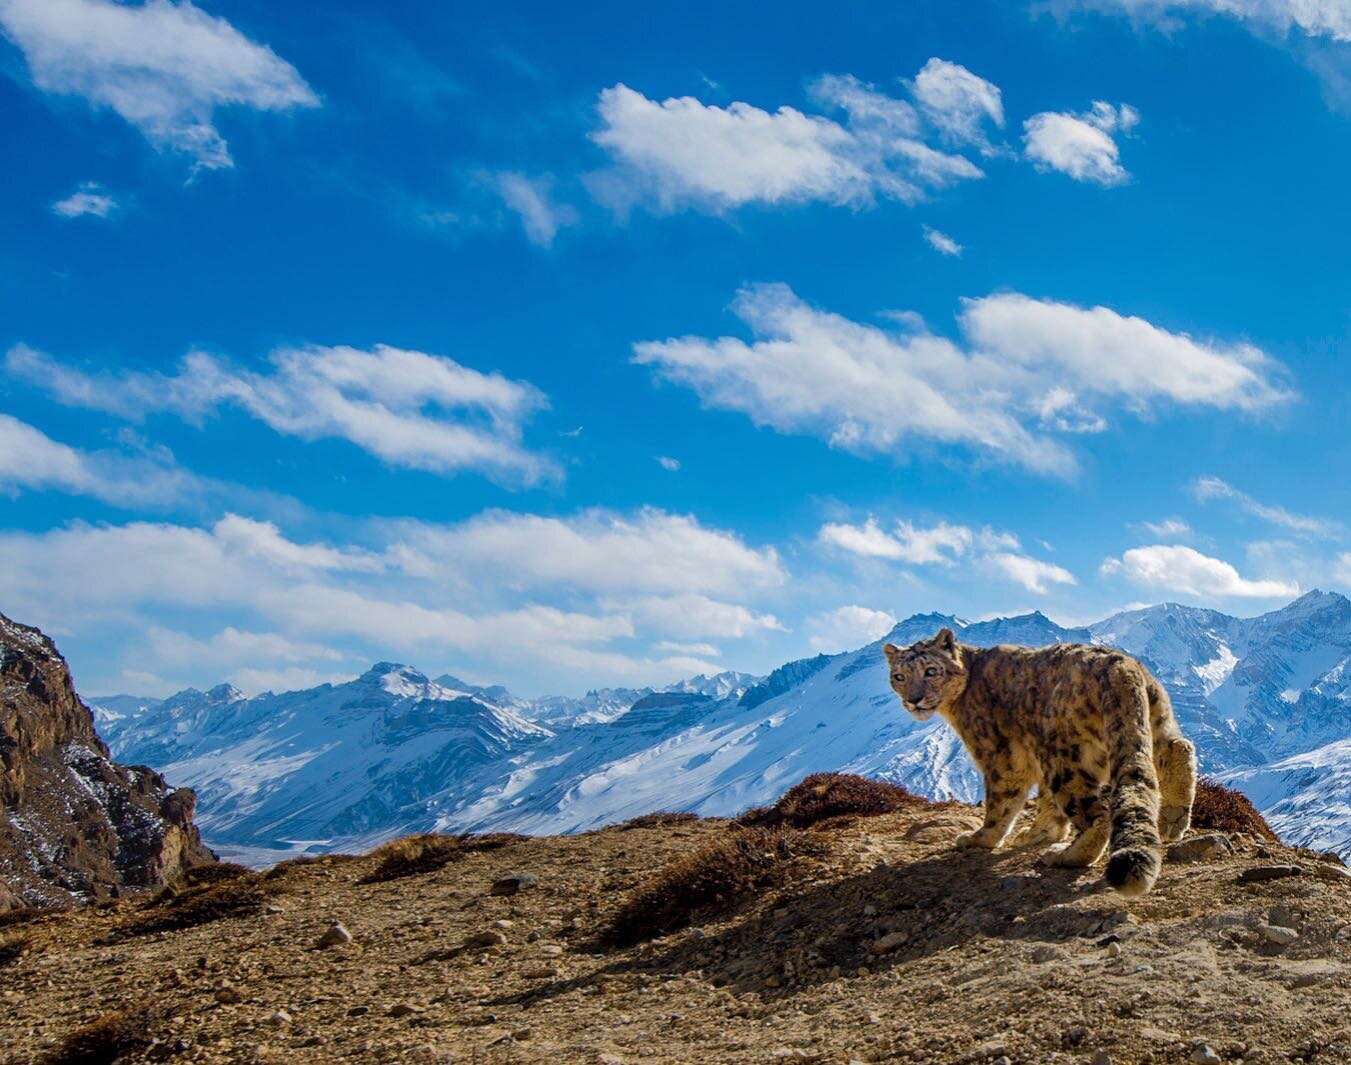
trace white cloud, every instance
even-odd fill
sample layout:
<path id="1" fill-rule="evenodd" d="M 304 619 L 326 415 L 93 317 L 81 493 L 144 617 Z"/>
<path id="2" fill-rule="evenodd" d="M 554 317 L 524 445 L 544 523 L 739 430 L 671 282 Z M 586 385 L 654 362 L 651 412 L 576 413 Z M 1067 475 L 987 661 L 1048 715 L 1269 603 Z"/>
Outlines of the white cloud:
<path id="1" fill-rule="evenodd" d="M 704 658 L 716 658 L 721 657 L 721 651 L 715 646 L 708 643 L 683 643 L 671 641 L 659 641 L 652 646 L 655 652 Z"/>
<path id="2" fill-rule="evenodd" d="M 962 254 L 963 246 L 942 232 L 929 226 L 925 225 L 923 229 L 924 238 L 929 245 L 942 254 L 956 257 Z"/>
<path id="3" fill-rule="evenodd" d="M 1057 170 L 1078 181 L 1110 186 L 1123 184 L 1131 175 L 1119 164 L 1119 148 L 1113 136 L 1115 132 L 1128 132 L 1139 122 L 1139 113 L 1126 103 L 1117 107 L 1095 100 L 1090 111 L 1082 114 L 1045 112 L 1034 115 L 1024 122 L 1026 156 L 1040 170 Z"/>
<path id="4" fill-rule="evenodd" d="M 990 147 L 983 126 L 987 120 L 1000 129 L 1005 123 L 1000 89 L 992 83 L 974 74 L 960 65 L 934 57 L 929 59 L 914 80 L 912 91 L 916 100 L 932 123 L 956 143 L 971 144 L 986 150 Z"/>
<path id="5" fill-rule="evenodd" d="M 124 509 L 179 503 L 204 491 L 202 480 L 176 466 L 170 457 L 163 453 L 131 454 L 108 450 L 89 452 L 56 441 L 34 427 L 8 415 L 0 414 L 0 492 L 23 490 L 48 490 L 91 497 Z"/>
<path id="6" fill-rule="evenodd" d="M 271 523 L 233 514 L 205 527 L 140 521 L 118 526 L 73 525 L 43 533 L 0 532 L 0 599 L 7 611 L 40 624 L 72 619 L 82 641 L 99 632 L 137 671 L 210 684 L 223 672 L 242 687 L 269 687 L 297 669 L 327 677 L 348 664 L 395 656 L 426 665 L 463 655 L 485 674 L 505 669 L 554 691 L 576 683 L 653 682 L 717 668 L 704 652 L 713 638 L 744 639 L 783 629 L 775 617 L 747 603 L 786 579 L 774 551 L 750 548 L 732 533 L 702 527 L 696 520 L 649 510 L 628 517 L 591 512 L 564 519 L 492 513 L 451 526 L 375 522 L 366 528 L 367 544 L 313 542 L 291 537 Z"/>
<path id="7" fill-rule="evenodd" d="M 1130 549 L 1119 559 L 1108 559 L 1100 569 L 1105 576 L 1120 574 L 1141 586 L 1200 597 L 1233 598 L 1287 598 L 1299 594 L 1298 583 L 1272 579 L 1245 580 L 1230 563 L 1203 554 L 1190 547 L 1178 545 L 1150 545 Z"/>
<path id="8" fill-rule="evenodd" d="M 209 15 L 187 1 L 151 0 L 136 6 L 104 0 L 0 0 L 0 28 L 24 53 L 34 84 L 48 93 L 82 96 L 96 107 L 107 107 L 138 128 L 153 146 L 191 155 L 197 168 L 213 169 L 233 165 L 227 145 L 213 124 L 215 108 L 234 105 L 274 111 L 317 106 L 318 99 L 296 70 L 267 47 L 248 39 L 224 19 Z"/>
<path id="9" fill-rule="evenodd" d="M 989 572 L 1020 585 L 1032 593 L 1042 594 L 1048 592 L 1050 584 L 1074 585 L 1078 582 L 1069 571 L 1060 566 L 1013 552 L 992 552 L 981 560 L 982 567 Z"/>
<path id="10" fill-rule="evenodd" d="M 492 575 L 496 580 L 521 587 L 570 586 L 594 592 L 713 593 L 729 594 L 776 587 L 788 579 L 774 548 L 751 548 L 733 533 L 704 527 L 695 518 L 648 508 L 628 517 L 595 509 L 567 519 L 492 510 L 454 526 L 401 523 L 394 528 L 401 565 L 420 576 L 444 575 L 450 570 Z"/>
<path id="11" fill-rule="evenodd" d="M 661 455 L 663 456 L 657 456 L 656 460 L 661 467 L 669 472 L 678 472 L 681 468 L 681 464 L 679 460 L 669 456 Z"/>
<path id="12" fill-rule="evenodd" d="M 621 211 L 642 200 L 663 211 L 693 208 L 720 213 L 751 203 L 778 205 L 820 201 L 837 205 L 867 206 L 879 196 L 911 203 L 954 182 L 983 176 L 981 169 L 965 157 L 936 149 L 924 141 L 924 123 L 913 104 L 881 93 L 850 75 L 828 75 L 815 81 L 810 92 L 819 105 L 845 113 L 844 123 L 784 106 L 772 113 L 741 101 L 724 108 L 687 97 L 655 101 L 620 83 L 601 92 L 597 108 L 603 126 L 591 138 L 615 159 L 615 168 L 591 176 L 593 193 Z M 978 126 L 972 112 L 974 83 L 998 90 L 953 64 L 934 70 L 931 64 L 922 74 L 927 112 L 941 130 L 958 140 Z M 974 81 L 958 88 L 958 70 Z"/>
<path id="13" fill-rule="evenodd" d="M 1171 29 L 1180 13 L 1193 13 L 1226 15 L 1285 33 L 1294 28 L 1311 37 L 1324 37 L 1341 42 L 1351 41 L 1351 7 L 1343 0 L 1077 0 L 1077 6 L 1107 12 L 1120 11 L 1138 20 L 1149 21 Z"/>
<path id="14" fill-rule="evenodd" d="M 92 181 L 81 184 L 72 194 L 53 203 L 50 208 L 57 216 L 70 219 L 85 216 L 106 218 L 118 207 L 117 201 L 99 184 Z"/>
<path id="15" fill-rule="evenodd" d="M 1084 406 L 1097 400 L 1144 413 L 1157 401 L 1253 412 L 1292 397 L 1274 381 L 1283 368 L 1250 344 L 1209 344 L 1100 307 L 1086 308 L 1009 293 L 964 302 L 960 323 L 969 340 L 966 348 L 906 323 L 895 333 L 811 308 L 783 284 L 743 288 L 732 306 L 756 339 L 684 337 L 636 344 L 634 361 L 652 367 L 659 377 L 692 388 L 707 407 L 745 412 L 758 426 L 822 437 L 833 446 L 863 454 L 899 453 L 920 441 L 958 445 L 1042 472 L 1063 473 L 1073 468 L 1072 455 L 1050 432 L 1105 428 L 1105 418 Z"/>
<path id="16" fill-rule="evenodd" d="M 636 599 L 601 599 L 602 608 L 631 616 L 646 630 L 653 630 L 678 639 L 709 638 L 743 638 L 765 631 L 787 631 L 774 615 L 757 613 L 742 605 L 724 602 L 701 595 L 684 594 L 678 595 L 641 597 Z"/>
<path id="17" fill-rule="evenodd" d="M 875 518 L 869 517 L 863 526 L 835 523 L 824 524 L 818 535 L 823 542 L 866 557 L 882 558 L 917 565 L 930 564 L 951 565 L 955 559 L 965 554 L 975 540 L 971 529 L 941 521 L 928 528 L 922 528 L 904 520 L 896 522 L 893 534 L 882 530 Z"/>
<path id="18" fill-rule="evenodd" d="M 818 653 L 834 654 L 853 649 L 878 639 L 893 629 L 897 619 L 890 613 L 857 605 L 847 605 L 814 616 L 806 622 L 811 634 L 809 644 L 812 650 Z"/>
<path id="19" fill-rule="evenodd" d="M 1168 518 L 1158 522 L 1139 522 L 1140 527 L 1155 537 L 1173 539 L 1190 535 L 1192 530 L 1188 523 L 1178 518 Z"/>
<path id="20" fill-rule="evenodd" d="M 555 202 L 553 195 L 553 180 L 548 175 L 531 177 L 519 172 L 507 171 L 491 175 L 490 184 L 510 210 L 518 215 L 528 239 L 538 246 L 546 248 L 551 246 L 559 229 L 576 224 L 580 220 L 577 211 L 572 206 Z"/>
<path id="21" fill-rule="evenodd" d="M 392 465 L 447 474 L 473 469 L 501 480 L 534 483 L 559 474 L 553 463 L 521 446 L 524 421 L 548 402 L 531 384 L 476 371 L 442 356 L 378 345 L 370 352 L 348 347 L 281 348 L 271 353 L 270 373 L 236 369 L 201 351 L 186 355 L 176 375 L 135 372 L 93 375 L 63 364 L 22 344 L 8 352 L 5 365 L 11 375 L 43 388 L 63 403 L 134 419 L 161 410 L 196 422 L 222 404 L 240 407 L 278 432 L 308 440 L 337 437 L 348 440 Z"/>
<path id="22" fill-rule="evenodd" d="M 1242 510 L 1269 523 L 1303 535 L 1326 539 L 1334 539 L 1340 535 L 1342 528 L 1339 523 L 1325 519 L 1294 513 L 1281 506 L 1262 503 L 1217 477 L 1205 476 L 1198 479 L 1192 487 L 1198 500 L 1204 502 L 1216 499 L 1226 499 L 1234 501 Z"/>

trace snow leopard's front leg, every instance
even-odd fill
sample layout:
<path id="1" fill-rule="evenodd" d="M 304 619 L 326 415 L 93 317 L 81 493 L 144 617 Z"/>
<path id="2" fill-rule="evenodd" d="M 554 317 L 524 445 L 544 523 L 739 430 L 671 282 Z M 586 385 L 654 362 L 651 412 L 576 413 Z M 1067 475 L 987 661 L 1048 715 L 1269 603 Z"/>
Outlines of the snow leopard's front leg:
<path id="1" fill-rule="evenodd" d="M 1023 808 L 1032 784 L 1031 780 L 1008 775 L 997 777 L 985 773 L 985 818 L 983 826 L 977 830 L 959 835 L 954 843 L 960 848 L 972 848 L 995 849 L 1005 838 L 1014 820 Z"/>

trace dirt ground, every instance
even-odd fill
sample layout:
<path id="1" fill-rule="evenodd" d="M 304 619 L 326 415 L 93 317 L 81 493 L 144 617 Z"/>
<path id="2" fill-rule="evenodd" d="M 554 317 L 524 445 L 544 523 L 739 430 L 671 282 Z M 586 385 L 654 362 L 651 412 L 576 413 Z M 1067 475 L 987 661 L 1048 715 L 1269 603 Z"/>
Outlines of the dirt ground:
<path id="1" fill-rule="evenodd" d="M 1039 868 L 1034 851 L 955 852 L 951 840 L 977 818 L 970 808 L 923 808 L 859 820 L 821 832 L 822 854 L 798 859 L 792 880 L 691 928 L 621 951 L 599 946 L 608 918 L 631 888 L 666 862 L 729 830 L 726 822 L 708 821 L 529 840 L 457 859 L 440 870 L 381 883 L 361 884 L 377 863 L 370 858 L 328 860 L 287 869 L 262 912 L 179 930 L 118 937 L 145 905 L 134 900 L 0 926 L 0 1060 L 42 1062 L 70 1032 L 109 1011 L 150 1011 L 139 1023 L 156 1042 L 127 1054 L 124 1061 L 245 1062 L 721 1063 L 786 1061 L 946 1063 L 1351 1062 L 1351 877 L 1315 856 L 1239 836 L 1233 853 L 1197 863 L 1169 862 L 1153 894 L 1132 901 L 1097 888 L 1097 874 Z M 490 894 L 493 882 L 514 872 L 532 873 L 539 882 L 509 897 Z M 1246 869 L 1295 865 L 1299 874 L 1244 884 Z M 315 946 L 334 920 L 351 932 L 351 943 L 325 948 Z M 463 947 L 475 935 L 504 943 Z"/>

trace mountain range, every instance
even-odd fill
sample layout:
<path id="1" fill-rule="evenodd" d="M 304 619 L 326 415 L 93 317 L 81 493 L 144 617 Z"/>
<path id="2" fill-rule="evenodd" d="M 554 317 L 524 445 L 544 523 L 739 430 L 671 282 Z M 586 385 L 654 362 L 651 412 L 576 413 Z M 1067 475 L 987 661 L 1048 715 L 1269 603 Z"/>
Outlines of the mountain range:
<path id="1" fill-rule="evenodd" d="M 1039 613 L 972 623 L 942 614 L 915 615 L 899 623 L 884 638 L 855 651 L 789 662 L 763 678 L 734 672 L 695 678 L 661 689 L 606 689 L 575 698 L 520 699 L 500 686 L 474 686 L 445 675 L 432 680 L 409 666 L 382 662 L 351 682 L 252 698 L 227 685 L 158 700 L 119 696 L 92 699 L 99 728 L 119 761 L 146 764 L 199 793 L 198 820 L 206 840 L 228 857 L 262 864 L 297 852 L 364 848 L 396 835 L 417 831 L 578 832 L 654 810 L 687 810 L 721 816 L 768 802 L 811 771 L 840 770 L 887 779 L 929 796 L 979 801 L 980 779 L 953 732 L 940 722 L 918 723 L 905 714 L 889 687 L 881 643 L 909 644 L 950 625 L 967 644 L 1086 642 L 1114 645 L 1140 658 L 1168 686 L 1184 731 L 1197 742 L 1202 770 L 1248 793 L 1285 840 L 1307 846 L 1351 853 L 1351 601 L 1335 593 L 1311 592 L 1281 609 L 1251 619 L 1171 603 L 1130 611 L 1082 628 L 1064 628 Z"/>

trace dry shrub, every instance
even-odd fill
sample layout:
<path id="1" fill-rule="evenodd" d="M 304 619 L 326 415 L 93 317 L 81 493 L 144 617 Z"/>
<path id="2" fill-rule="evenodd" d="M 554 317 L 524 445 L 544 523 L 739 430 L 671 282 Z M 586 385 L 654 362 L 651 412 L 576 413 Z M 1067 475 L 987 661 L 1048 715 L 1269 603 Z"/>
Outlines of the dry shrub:
<path id="1" fill-rule="evenodd" d="M 131 1013 L 118 1011 L 103 1014 L 95 1020 L 70 1033 L 41 1060 L 44 1065 L 111 1065 L 125 1054 L 149 1045 L 152 1041 L 148 1031 L 152 1019 L 146 1011 Z"/>
<path id="2" fill-rule="evenodd" d="M 1198 780 L 1192 811 L 1191 824 L 1193 828 L 1225 832 L 1241 832 L 1279 843 L 1279 838 L 1246 796 L 1223 785 L 1212 779 L 1203 777 Z"/>
<path id="3" fill-rule="evenodd" d="M 253 871 L 247 867 L 236 863 L 226 862 L 217 862 L 187 868 L 180 879 L 188 886 L 196 886 L 223 882 L 253 875 Z"/>
<path id="4" fill-rule="evenodd" d="M 371 852 L 370 857 L 379 859 L 379 863 L 373 871 L 359 881 L 363 884 L 374 884 L 434 872 L 453 861 L 470 853 L 493 850 L 528 838 L 511 833 L 448 835 L 428 833 L 405 837 L 386 844 Z"/>
<path id="5" fill-rule="evenodd" d="M 70 911 L 73 907 L 66 905 L 54 905 L 52 906 L 24 906 L 0 913 L 0 928 L 22 925 L 33 922 L 50 915 L 62 914 Z"/>
<path id="6" fill-rule="evenodd" d="M 783 882 L 788 877 L 793 860 L 821 848 L 807 833 L 780 828 L 734 827 L 726 834 L 669 863 L 636 887 L 621 903 L 601 938 L 610 945 L 627 946 L 673 932 L 692 923 L 696 915 L 724 912 L 745 897 Z"/>
<path id="7" fill-rule="evenodd" d="M 31 941 L 29 937 L 22 935 L 17 935 L 6 938 L 0 938 L 0 968 L 13 964 L 31 947 Z"/>
<path id="8" fill-rule="evenodd" d="M 918 805 L 928 805 L 928 801 L 900 786 L 856 775 L 835 773 L 817 773 L 809 776 L 790 789 L 771 807 L 759 807 L 746 811 L 738 820 L 743 824 L 767 827 L 786 826 L 796 828 L 806 828 L 828 819 L 843 816 L 875 816 Z"/>
<path id="9" fill-rule="evenodd" d="M 621 831 L 625 831 L 642 828 L 667 826 L 669 825 L 696 822 L 700 820 L 700 816 L 692 812 L 672 811 L 659 811 L 638 816 L 625 821 L 614 827 Z"/>
<path id="10" fill-rule="evenodd" d="M 329 868 L 364 859 L 363 855 L 340 853 L 329 853 L 327 854 L 305 854 L 279 862 L 262 874 L 264 879 L 269 881 L 283 878 L 295 869 L 312 866 Z"/>
<path id="11" fill-rule="evenodd" d="M 166 888 L 128 921 L 110 934 L 109 941 L 117 941 L 162 932 L 175 931 L 207 924 L 224 919 L 251 916 L 261 913 L 276 889 L 258 874 L 246 870 L 244 874 L 215 883 L 181 886 L 181 881 Z"/>

